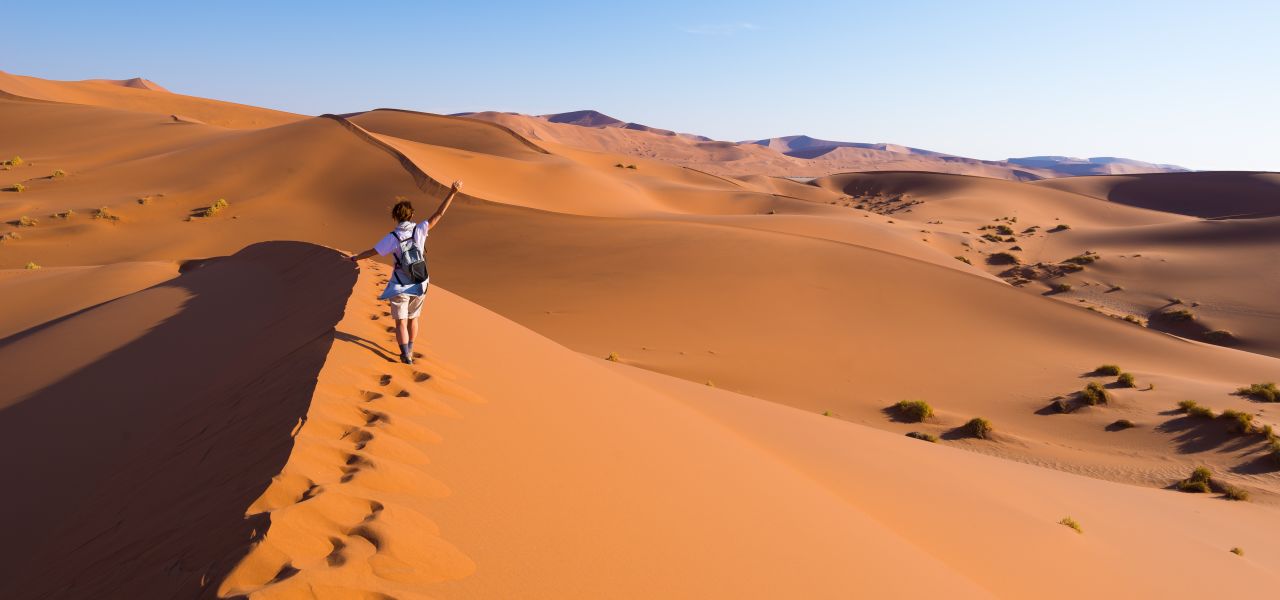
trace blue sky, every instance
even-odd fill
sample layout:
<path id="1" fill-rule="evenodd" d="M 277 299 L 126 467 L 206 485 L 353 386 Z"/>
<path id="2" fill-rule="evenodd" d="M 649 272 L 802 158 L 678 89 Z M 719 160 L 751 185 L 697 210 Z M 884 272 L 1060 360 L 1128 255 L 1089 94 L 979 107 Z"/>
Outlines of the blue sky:
<path id="1" fill-rule="evenodd" d="M 538 114 L 592 108 L 626 120 L 732 140 L 798 134 L 851 141 L 890 142 L 987 159 L 1043 154 L 1122 156 L 1195 168 L 1279 170 L 1280 108 L 1280 2 L 925 2 L 558 2 L 317 2 L 259 2 L 10 2 L 4 8 L 5 33 L 0 36 L 0 70 L 55 79 L 147 77 L 174 91 L 311 114 L 394 106 L 443 113 L 471 110 L 504 110 Z"/>

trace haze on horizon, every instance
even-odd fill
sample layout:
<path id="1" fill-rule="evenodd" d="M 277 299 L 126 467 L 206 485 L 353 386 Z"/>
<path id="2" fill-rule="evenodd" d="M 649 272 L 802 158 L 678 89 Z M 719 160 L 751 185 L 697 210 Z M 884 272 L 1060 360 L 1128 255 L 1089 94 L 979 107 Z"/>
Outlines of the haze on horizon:
<path id="1" fill-rule="evenodd" d="M 356 10 L 332 1 L 296 7 L 240 2 L 194 7 L 153 2 L 16 4 L 6 10 L 12 25 L 0 41 L 2 71 L 55 79 L 146 77 L 174 91 L 309 114 L 395 107 L 442 113 L 491 110 L 541 114 L 591 108 L 633 122 L 734 141 L 797 134 L 844 141 L 887 142 L 985 159 L 1035 155 L 1118 156 L 1205 170 L 1280 170 L 1280 156 L 1270 147 L 1280 130 L 1272 111 L 1280 101 L 1280 79 L 1268 75 L 1280 59 L 1280 45 L 1269 30 L 1280 18 L 1280 4 L 1235 1 L 1213 9 L 1191 2 L 1084 2 L 1039 6 L 1034 3 L 986 2 L 961 6 L 942 2 L 807 2 L 783 7 L 765 2 L 708 2 L 695 7 L 660 1 L 634 5 L 562 1 L 553 7 L 504 2 L 470 4 L 371 2 Z"/>

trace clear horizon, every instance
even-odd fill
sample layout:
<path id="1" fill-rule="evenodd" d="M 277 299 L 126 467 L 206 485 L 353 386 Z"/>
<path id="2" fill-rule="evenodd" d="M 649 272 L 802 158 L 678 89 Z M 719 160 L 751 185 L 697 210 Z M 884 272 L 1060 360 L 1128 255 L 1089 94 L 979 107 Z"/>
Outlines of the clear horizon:
<path id="1" fill-rule="evenodd" d="M 892 143 L 988 160 L 1041 155 L 1114 156 L 1203 170 L 1280 170 L 1280 154 L 1271 149 L 1280 127 L 1272 113 L 1280 102 L 1280 78 L 1269 75 L 1280 60 L 1280 46 L 1269 29 L 1280 20 L 1280 4 L 1236 1 L 1212 10 L 1187 2 L 1086 2 L 1048 6 L 993 1 L 961 6 L 941 2 L 865 3 L 809 2 L 784 8 L 766 2 L 683 4 L 661 1 L 628 8 L 568 1 L 552 7 L 500 2 L 460 6 L 373 1 L 354 11 L 328 1 L 299 7 L 229 2 L 213 6 L 175 6 L 155 2 L 16 4 L 7 10 L 13 24 L 0 42 L 5 72 L 54 79 L 145 77 L 176 92 L 308 114 L 394 107 L 441 113 L 492 110 L 539 114 L 591 109 L 646 125 L 733 141 L 795 135 L 854 142 Z"/>

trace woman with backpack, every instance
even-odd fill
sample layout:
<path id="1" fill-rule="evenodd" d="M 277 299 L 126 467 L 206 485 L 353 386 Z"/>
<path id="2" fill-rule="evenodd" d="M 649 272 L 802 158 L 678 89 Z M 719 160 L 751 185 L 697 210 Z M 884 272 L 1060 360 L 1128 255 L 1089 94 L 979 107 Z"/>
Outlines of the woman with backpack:
<path id="1" fill-rule="evenodd" d="M 353 263 L 377 255 L 384 256 L 391 253 L 395 263 L 393 274 L 380 298 L 389 300 L 392 316 L 395 321 L 397 340 L 401 353 L 401 361 L 410 365 L 413 361 L 413 342 L 418 332 L 418 321 L 429 282 L 429 276 L 426 263 L 425 244 L 428 231 L 439 222 L 462 186 L 462 181 L 455 181 L 444 201 L 428 219 L 418 223 L 413 223 L 414 209 L 410 201 L 402 200 L 393 206 L 391 215 L 397 224 L 396 228 L 381 239 L 373 248 L 349 257 Z"/>

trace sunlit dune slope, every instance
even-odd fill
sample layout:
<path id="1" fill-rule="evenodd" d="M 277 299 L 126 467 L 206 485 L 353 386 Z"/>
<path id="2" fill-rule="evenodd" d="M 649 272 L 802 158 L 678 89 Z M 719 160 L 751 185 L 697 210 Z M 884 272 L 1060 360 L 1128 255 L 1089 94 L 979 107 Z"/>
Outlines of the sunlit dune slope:
<path id="1" fill-rule="evenodd" d="M 56 81 L 16 75 L 0 71 L 0 97 L 7 96 L 36 100 L 99 106 L 136 111 L 188 117 L 216 126 L 239 129 L 267 127 L 298 120 L 306 117 L 285 112 L 239 104 L 171 93 L 148 81 L 140 79 L 113 82 L 100 80 L 80 81 Z"/>

